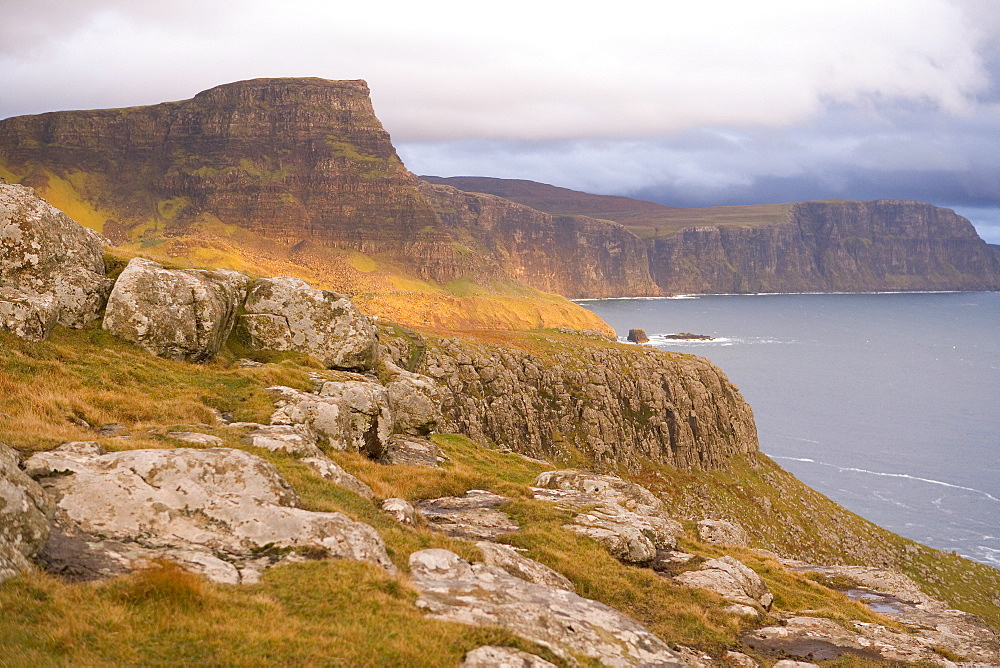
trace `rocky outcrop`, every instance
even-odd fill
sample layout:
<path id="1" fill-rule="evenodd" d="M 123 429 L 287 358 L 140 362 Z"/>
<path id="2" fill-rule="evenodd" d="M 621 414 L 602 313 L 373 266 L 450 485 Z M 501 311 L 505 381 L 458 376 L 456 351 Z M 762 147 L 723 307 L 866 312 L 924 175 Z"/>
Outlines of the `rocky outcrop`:
<path id="1" fill-rule="evenodd" d="M 663 290 L 673 293 L 719 293 L 932 290 L 995 290 L 1000 288 L 1000 254 L 980 239 L 970 222 L 950 210 L 919 202 L 883 200 L 866 202 L 832 201 L 793 204 L 787 223 L 753 227 L 723 226 L 688 227 L 668 237 L 656 239 L 649 248 L 652 275 Z"/>
<path id="2" fill-rule="evenodd" d="M 56 507 L 53 534 L 40 557 L 51 570 L 84 580 L 129 571 L 156 558 L 167 558 L 220 583 L 255 582 L 262 569 L 281 560 L 334 557 L 368 561 L 395 573 L 381 537 L 369 526 L 335 512 L 313 512 L 299 509 L 297 495 L 271 464 L 248 453 L 224 448 L 126 451 L 105 454 L 96 443 L 70 443 L 51 451 L 34 454 L 26 463 L 26 472 L 39 481 Z"/>
<path id="3" fill-rule="evenodd" d="M 533 485 L 534 498 L 552 502 L 569 509 L 586 510 L 574 516 L 574 523 L 565 527 L 593 539 L 603 544 L 613 556 L 626 563 L 649 565 L 660 553 L 673 551 L 677 545 L 677 536 L 684 532 L 680 523 L 669 517 L 663 503 L 643 487 L 613 476 L 568 470 L 544 472 L 537 477 Z"/>
<path id="4" fill-rule="evenodd" d="M 733 522 L 715 519 L 703 519 L 698 522 L 697 527 L 699 539 L 704 542 L 709 543 L 724 544 L 745 547 L 749 546 L 749 536 L 744 528 Z"/>
<path id="5" fill-rule="evenodd" d="M 421 594 L 416 603 L 434 618 L 474 625 L 498 626 L 546 647 L 565 660 L 570 660 L 573 654 L 588 657 L 608 666 L 684 666 L 684 662 L 661 640 L 636 621 L 613 609 L 565 590 L 527 582 L 493 566 L 468 563 L 448 550 L 430 549 L 411 553 L 409 564 L 414 583 Z"/>
<path id="6" fill-rule="evenodd" d="M 240 316 L 241 327 L 246 331 L 251 347 L 261 349 L 302 352 L 317 358 L 329 368 L 363 370 L 373 369 L 377 359 L 378 343 L 376 330 L 370 319 L 360 313 L 347 297 L 334 292 L 314 289 L 301 279 L 285 277 L 259 279 L 250 286 L 244 306 L 245 314 Z"/>
<path id="7" fill-rule="evenodd" d="M 581 216 L 554 216 L 502 198 L 484 194 L 463 192 L 449 186 L 421 182 L 421 190 L 432 204 L 443 223 L 461 243 L 486 252 L 496 278 L 513 276 L 543 291 L 561 294 L 568 297 L 656 296 L 661 293 L 650 277 L 646 248 L 640 239 L 620 225 Z"/>
<path id="8" fill-rule="evenodd" d="M 673 580 L 687 586 L 705 589 L 716 593 L 728 600 L 744 606 L 758 606 L 766 610 L 770 608 L 774 599 L 765 582 L 751 569 L 735 558 L 728 555 L 705 561 L 697 570 L 687 571 L 676 576 Z"/>
<path id="9" fill-rule="evenodd" d="M 475 544 L 482 554 L 484 563 L 501 569 L 514 576 L 529 582 L 574 592 L 575 588 L 570 580 L 556 571 L 536 561 L 523 556 L 514 548 L 508 545 L 485 541 L 480 541 Z"/>
<path id="10" fill-rule="evenodd" d="M 233 328 L 237 310 L 245 296 L 249 278 L 234 271 L 180 270 L 167 269 L 155 262 L 141 258 L 133 258 L 118 279 L 108 300 L 103 327 L 120 338 L 134 343 L 157 355 L 175 360 L 204 361 L 217 354 Z"/>
<path id="11" fill-rule="evenodd" d="M 45 493 L 39 485 L 20 470 L 18 453 L 0 442 L 0 582 L 31 569 L 31 558 L 40 551 L 49 535 L 49 521 L 47 516 L 49 505 Z"/>
<path id="12" fill-rule="evenodd" d="M 21 337 L 34 340 L 44 339 L 55 324 L 78 328 L 98 318 L 111 288 L 112 281 L 106 278 L 100 237 L 92 231 L 85 229 L 35 194 L 31 188 L 3 183 L 0 187 L 0 330 L 8 330 Z"/>
<path id="13" fill-rule="evenodd" d="M 545 353 L 469 340 L 445 339 L 427 340 L 425 360 L 420 370 L 448 387 L 443 409 L 447 430 L 465 433 L 474 439 L 543 459 L 560 458 L 567 442 L 598 462 L 636 468 L 643 459 L 662 461 L 677 467 L 711 469 L 724 466 L 733 456 L 757 451 L 757 436 L 750 408 L 721 371 L 704 358 L 660 352 L 646 347 L 609 345 L 576 336 L 560 339 L 540 337 L 534 349 Z"/>

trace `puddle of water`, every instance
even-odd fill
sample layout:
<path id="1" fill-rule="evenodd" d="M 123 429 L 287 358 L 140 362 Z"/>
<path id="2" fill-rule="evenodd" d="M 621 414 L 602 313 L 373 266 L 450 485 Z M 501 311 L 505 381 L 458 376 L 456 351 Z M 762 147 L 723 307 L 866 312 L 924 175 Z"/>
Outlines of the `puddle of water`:
<path id="1" fill-rule="evenodd" d="M 905 612 L 905 603 L 897 598 L 862 589 L 849 589 L 844 592 L 851 600 L 858 600 L 864 603 L 868 608 L 877 613 L 886 614 L 900 614 Z"/>

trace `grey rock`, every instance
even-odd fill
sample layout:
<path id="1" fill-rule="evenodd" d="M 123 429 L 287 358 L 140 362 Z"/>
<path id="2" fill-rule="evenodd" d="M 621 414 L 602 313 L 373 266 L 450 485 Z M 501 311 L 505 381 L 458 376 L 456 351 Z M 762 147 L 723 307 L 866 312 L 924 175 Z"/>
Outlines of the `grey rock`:
<path id="1" fill-rule="evenodd" d="M 645 488 L 617 477 L 570 470 L 544 472 L 537 477 L 532 488 L 535 498 L 552 502 L 568 508 L 592 508 L 575 516 L 575 524 L 566 527 L 592 538 L 603 544 L 613 556 L 624 562 L 644 565 L 652 563 L 660 551 L 673 551 L 677 544 L 676 536 L 682 532 L 682 526 L 667 515 L 664 504 Z"/>
<path id="2" fill-rule="evenodd" d="M 402 524 L 412 525 L 416 525 L 416 511 L 412 505 L 404 499 L 398 498 L 388 498 L 383 501 L 381 505 L 382 510 Z"/>
<path id="3" fill-rule="evenodd" d="M 737 667 L 738 668 L 759 668 L 759 663 L 751 657 L 743 653 L 730 650 L 723 657 L 724 662 L 728 665 Z"/>
<path id="4" fill-rule="evenodd" d="M 785 660 L 780 660 L 775 663 L 772 668 L 820 668 L 819 665 L 811 662 L 807 662 L 784 659 Z"/>
<path id="5" fill-rule="evenodd" d="M 485 541 L 481 541 L 476 544 L 483 556 L 483 561 L 488 565 L 497 567 L 518 578 L 534 583 L 574 592 L 575 588 L 571 581 L 561 574 L 545 565 L 524 556 L 511 546 Z"/>
<path id="6" fill-rule="evenodd" d="M 430 549 L 412 553 L 409 562 L 413 582 L 421 594 L 416 603 L 434 618 L 479 626 L 498 626 L 543 646 L 567 661 L 575 654 L 592 658 L 607 666 L 684 666 L 682 659 L 662 641 L 633 619 L 607 606 L 561 589 L 527 582 L 511 575 L 502 569 L 484 564 L 470 564 L 448 550 Z"/>
<path id="7" fill-rule="evenodd" d="M 256 429 L 244 436 L 244 441 L 250 445 L 274 452 L 280 452 L 296 456 L 325 479 L 366 498 L 375 499 L 374 493 L 367 484 L 347 472 L 324 453 L 317 445 L 316 436 L 306 425 L 257 425 Z"/>
<path id="8" fill-rule="evenodd" d="M 739 604 L 750 606 L 759 606 L 766 610 L 770 608 L 773 598 L 765 582 L 753 570 L 729 555 L 703 562 L 698 570 L 685 572 L 675 577 L 675 581 L 688 586 L 714 591 L 724 598 Z"/>
<path id="9" fill-rule="evenodd" d="M 467 653 L 459 667 L 462 668 L 556 668 L 555 665 L 535 655 L 508 647 L 492 646 L 483 646 Z"/>
<path id="10" fill-rule="evenodd" d="M 154 354 L 171 359 L 199 362 L 209 359 L 218 352 L 232 330 L 237 309 L 243 300 L 250 279 L 234 271 L 178 270 L 166 269 L 160 264 L 141 258 L 133 258 L 118 278 L 108 300 L 103 327 L 120 338 L 137 344 Z"/>
<path id="11" fill-rule="evenodd" d="M 429 439 L 402 434 L 391 436 L 379 461 L 386 464 L 421 466 L 433 468 L 440 468 L 440 462 L 444 461 L 444 457 L 437 445 Z"/>
<path id="12" fill-rule="evenodd" d="M 48 501 L 42 488 L 19 469 L 19 457 L 14 450 L 0 442 L 0 582 L 31 569 L 32 565 L 31 559 L 39 552 L 49 536 Z"/>
<path id="13" fill-rule="evenodd" d="M 207 447 L 220 447 L 224 445 L 223 439 L 217 436 L 195 432 L 168 432 L 167 437 L 190 443 Z"/>
<path id="14" fill-rule="evenodd" d="M 247 314 L 240 317 L 241 326 L 247 331 L 252 346 L 263 349 L 301 352 L 314 356 L 329 368 L 367 370 L 374 368 L 378 352 L 377 332 L 371 320 L 357 311 L 348 298 L 335 292 L 314 289 L 301 279 L 285 277 L 258 279 L 250 288 L 244 308 Z"/>
<path id="15" fill-rule="evenodd" d="M 481 490 L 470 490 L 462 497 L 443 497 L 419 502 L 416 507 L 418 511 L 431 526 L 453 537 L 476 540 L 494 540 L 499 536 L 519 530 L 519 525 L 497 508 L 509 499 L 505 497 Z"/>
<path id="16" fill-rule="evenodd" d="M 36 195 L 33 189 L 20 185 L 0 184 L 0 329 L 6 329 L 24 338 L 35 340 L 43 339 L 55 324 L 78 328 L 98 318 L 111 289 L 112 281 L 106 277 L 100 236 L 80 225 Z"/>
<path id="17" fill-rule="evenodd" d="M 258 577 L 262 552 L 273 563 L 309 558 L 334 557 L 368 561 L 395 573 L 381 537 L 368 525 L 354 521 L 339 513 L 310 512 L 297 507 L 297 496 L 271 464 L 246 452 L 224 448 L 127 451 L 103 454 L 95 443 L 76 443 L 34 455 L 25 463 L 56 505 L 55 540 L 43 556 L 54 570 L 81 577 L 100 577 L 142 566 L 142 561 L 185 554 L 180 564 L 201 563 L 206 576 L 232 582 L 234 573 L 211 558 L 222 558 L 240 572 L 248 567 L 251 579 Z"/>
<path id="18" fill-rule="evenodd" d="M 749 537 L 745 529 L 737 524 L 726 520 L 712 519 L 704 519 L 699 521 L 697 526 L 700 540 L 704 542 L 716 544 L 725 544 L 745 547 L 749 545 Z"/>
<path id="19" fill-rule="evenodd" d="M 367 377 L 357 375 L 351 380 L 325 382 L 319 394 L 303 392 L 282 386 L 268 388 L 270 392 L 279 398 L 276 411 L 270 416 L 273 424 L 304 425 L 326 441 L 331 449 L 361 452 L 372 459 L 379 459 L 384 455 L 392 430 L 392 416 L 389 408 L 388 395 L 385 387 Z"/>
<path id="20" fill-rule="evenodd" d="M 424 437 L 428 436 L 437 426 L 441 419 L 442 392 L 434 380 L 426 376 L 406 371 L 387 361 L 384 365 L 389 374 L 386 385 L 390 407 L 393 415 L 393 429 L 395 433 Z"/>

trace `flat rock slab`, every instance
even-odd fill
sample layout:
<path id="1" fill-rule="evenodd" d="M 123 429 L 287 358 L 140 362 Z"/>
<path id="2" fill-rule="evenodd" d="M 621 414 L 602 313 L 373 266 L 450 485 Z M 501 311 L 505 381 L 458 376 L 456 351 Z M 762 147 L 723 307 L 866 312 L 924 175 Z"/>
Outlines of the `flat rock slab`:
<path id="1" fill-rule="evenodd" d="M 417 502 L 416 509 L 431 526 L 453 537 L 474 540 L 485 540 L 492 541 L 502 535 L 519 531 L 519 525 L 497 508 L 510 499 L 505 497 L 481 490 L 470 490 L 462 497 L 444 497 Z"/>
<path id="2" fill-rule="evenodd" d="M 510 546 L 486 541 L 481 541 L 476 544 L 483 556 L 484 562 L 488 565 L 498 567 L 514 576 L 532 583 L 563 589 L 574 593 L 575 588 L 570 580 L 553 569 L 539 562 L 523 556 L 514 548 Z"/>
<path id="3" fill-rule="evenodd" d="M 220 447 L 225 444 L 222 438 L 212 435 L 196 432 L 168 432 L 166 437 L 198 445 L 209 447 Z"/>
<path id="4" fill-rule="evenodd" d="M 220 582 L 245 581 L 240 572 L 245 568 L 259 575 L 259 557 L 266 555 L 271 563 L 294 559 L 334 557 L 371 562 L 395 573 L 380 535 L 371 527 L 338 513 L 310 512 L 297 507 L 298 496 L 270 463 L 246 452 L 224 448 L 124 451 L 104 454 L 96 443 L 71 443 L 49 452 L 37 453 L 26 462 L 26 471 L 40 482 L 56 507 L 55 540 L 44 556 L 53 570 L 83 578 L 104 576 L 138 567 L 142 559 L 179 557 L 174 560 Z"/>
<path id="5" fill-rule="evenodd" d="M 421 593 L 416 603 L 434 618 L 481 626 L 498 626 L 546 647 L 569 662 L 574 654 L 592 658 L 608 666 L 685 666 L 684 661 L 661 640 L 633 619 L 605 605 L 565 590 L 527 582 L 499 568 L 483 564 L 470 564 L 448 550 L 430 549 L 412 553 L 409 562 L 414 584 Z"/>
<path id="6" fill-rule="evenodd" d="M 747 606 L 759 606 L 766 610 L 770 607 L 773 598 L 765 582 L 751 569 L 731 556 L 724 556 L 717 559 L 712 559 L 703 563 L 698 570 L 684 572 L 673 579 L 677 582 L 689 586 L 716 592 L 725 599 Z"/>

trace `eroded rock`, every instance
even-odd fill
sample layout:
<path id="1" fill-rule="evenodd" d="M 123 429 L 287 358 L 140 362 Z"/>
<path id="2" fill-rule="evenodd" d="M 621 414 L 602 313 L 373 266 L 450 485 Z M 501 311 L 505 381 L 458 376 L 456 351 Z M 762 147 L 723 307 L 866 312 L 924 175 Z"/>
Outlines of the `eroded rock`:
<path id="1" fill-rule="evenodd" d="M 445 461 L 444 455 L 432 440 L 403 434 L 391 436 L 379 460 L 386 464 L 421 466 L 439 469 L 441 461 Z"/>
<path id="2" fill-rule="evenodd" d="M 569 660 L 573 654 L 587 656 L 609 666 L 683 666 L 685 662 L 662 641 L 633 619 L 598 602 L 583 598 L 569 591 L 527 582 L 493 566 L 468 563 L 448 550 L 430 549 L 412 553 L 409 563 L 414 583 L 420 592 L 417 604 L 434 618 L 474 625 L 498 626 L 548 648 L 560 657 Z"/>
<path id="3" fill-rule="evenodd" d="M 418 511 L 431 526 L 453 537 L 466 539 L 491 541 L 504 534 L 519 530 L 519 525 L 498 508 L 509 499 L 505 497 L 481 490 L 470 490 L 462 497 L 443 497 L 419 502 L 416 507 Z"/>
<path id="4" fill-rule="evenodd" d="M 44 338 L 55 324 L 78 328 L 98 318 L 113 283 L 106 277 L 100 235 L 83 227 L 41 198 L 30 187 L 1 183 L 0 188 L 0 329 L 6 329 L 23 338 L 38 340 Z"/>
<path id="5" fill-rule="evenodd" d="M 569 470 L 544 472 L 537 477 L 532 488 L 536 499 L 547 500 L 569 508 L 591 508 L 573 517 L 575 524 L 567 525 L 569 529 L 592 538 L 603 544 L 613 556 L 626 563 L 647 565 L 653 563 L 659 553 L 673 551 L 677 544 L 676 536 L 682 533 L 682 526 L 667 515 L 664 504 L 645 488 L 614 476 Z"/>
<path id="6" fill-rule="evenodd" d="M 196 432 L 168 432 L 167 437 L 194 444 L 209 447 L 220 447 L 224 445 L 223 439 L 213 435 Z"/>
<path id="7" fill-rule="evenodd" d="M 250 279 L 240 273 L 224 270 L 167 269 L 154 261 L 134 257 L 118 278 L 108 300 L 103 327 L 120 338 L 137 344 L 154 354 L 171 359 L 197 362 L 207 360 L 217 353 L 232 330 L 237 309 L 243 300 Z"/>
<path id="8" fill-rule="evenodd" d="M 368 561 L 395 573 L 381 537 L 371 527 L 338 513 L 311 512 L 297 508 L 298 497 L 271 464 L 246 452 L 224 448 L 126 451 L 104 454 L 96 443 L 75 443 L 31 456 L 25 467 L 39 481 L 56 506 L 55 541 L 50 540 L 42 556 L 55 571 L 79 578 L 101 577 L 133 569 L 144 559 L 172 558 L 222 582 L 245 581 L 242 571 L 247 568 L 252 582 L 266 564 L 297 559 L 335 557 Z"/>
<path id="9" fill-rule="evenodd" d="M 0 442 L 0 582 L 31 569 L 31 560 L 43 546 L 49 535 L 48 501 L 42 487 L 19 469 L 19 457 L 14 450 Z"/>
<path id="10" fill-rule="evenodd" d="M 481 541 L 476 544 L 483 556 L 483 561 L 488 565 L 497 567 L 518 578 L 534 583 L 574 592 L 575 588 L 571 581 L 563 575 L 543 564 L 522 555 L 514 548 L 507 545 L 485 541 Z"/>
<path id="11" fill-rule="evenodd" d="M 370 319 L 359 312 L 347 297 L 334 292 L 314 289 L 301 279 L 285 277 L 259 279 L 250 287 L 244 307 L 247 313 L 240 318 L 240 324 L 246 331 L 253 347 L 273 350 L 302 352 L 317 358 L 329 368 L 360 370 L 373 370 L 377 360 L 378 346 L 377 331 Z"/>
<path id="12" fill-rule="evenodd" d="M 416 511 L 412 505 L 404 499 L 400 498 L 388 498 L 383 501 L 381 505 L 382 510 L 402 524 L 412 525 L 416 525 Z"/>
<path id="13" fill-rule="evenodd" d="M 765 582 L 751 569 L 736 559 L 728 555 L 704 562 L 698 570 L 684 572 L 673 579 L 684 585 L 710 590 L 730 601 L 747 606 L 759 606 L 765 610 L 770 608 L 773 598 Z"/>

